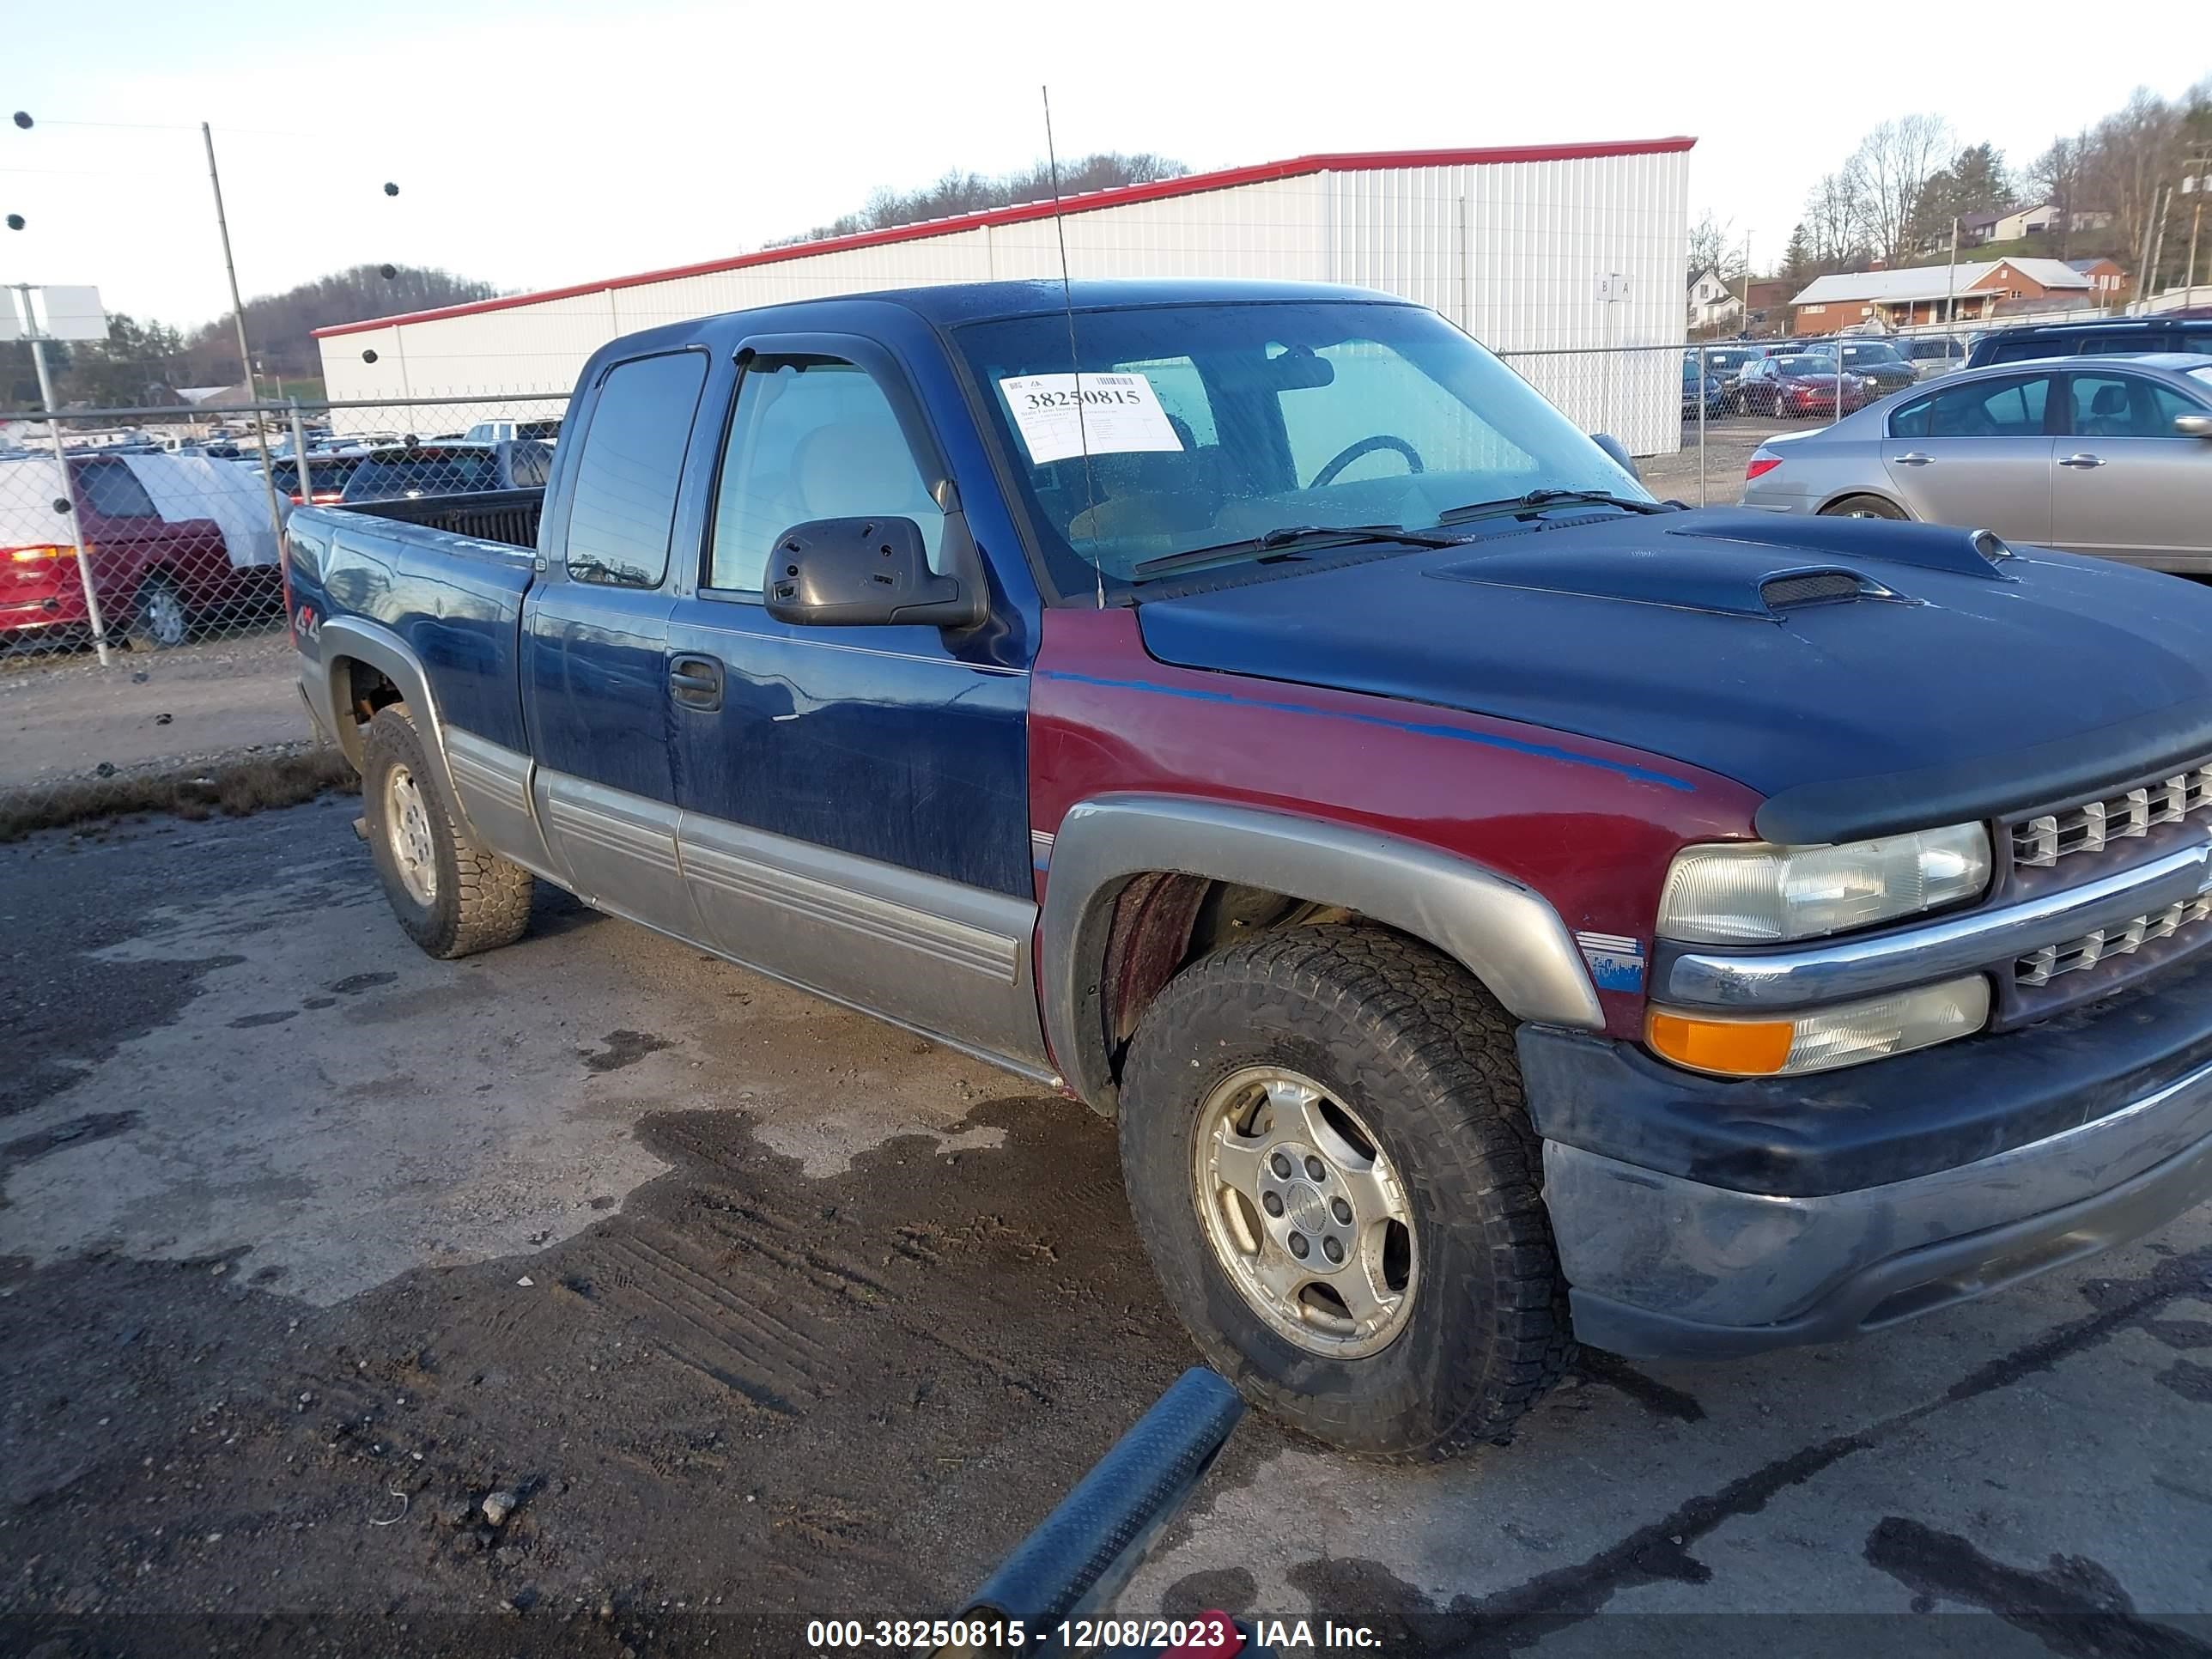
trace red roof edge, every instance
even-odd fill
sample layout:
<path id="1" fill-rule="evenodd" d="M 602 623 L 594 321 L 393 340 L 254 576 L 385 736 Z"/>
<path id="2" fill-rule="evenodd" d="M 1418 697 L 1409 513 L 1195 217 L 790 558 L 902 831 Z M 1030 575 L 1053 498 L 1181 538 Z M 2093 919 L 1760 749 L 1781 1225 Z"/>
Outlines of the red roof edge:
<path id="1" fill-rule="evenodd" d="M 1693 137 L 1677 136 L 1656 139 L 1468 149 L 1322 154 L 1103 190 L 1060 199 L 1022 204 L 911 224 L 770 248 L 705 262 L 319 328 L 312 336 L 323 338 L 407 324 L 453 318 L 800 258 L 1050 217 L 1055 211 L 1073 214 L 1328 172 L 1372 171 L 1430 167 L 1540 162 L 1686 152 L 1698 142 Z"/>

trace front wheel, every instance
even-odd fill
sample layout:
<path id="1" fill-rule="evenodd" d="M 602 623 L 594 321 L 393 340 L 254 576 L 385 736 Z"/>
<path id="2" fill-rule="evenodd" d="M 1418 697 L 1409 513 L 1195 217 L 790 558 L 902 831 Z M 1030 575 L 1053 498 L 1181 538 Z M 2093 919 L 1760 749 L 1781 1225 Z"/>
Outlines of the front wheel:
<path id="1" fill-rule="evenodd" d="M 428 763 L 426 745 L 404 703 L 393 703 L 376 711 L 367 732 L 362 773 L 366 827 L 375 867 L 395 915 L 415 943 L 432 957 L 450 960 L 512 943 L 527 928 L 533 884 L 530 872 L 479 846 L 443 793 Z"/>
<path id="2" fill-rule="evenodd" d="M 1395 1461 L 1445 1457 L 1477 1441 L 1498 1441 L 1563 1370 L 1571 1347 L 1562 1276 L 1540 1194 L 1538 1144 L 1522 1111 L 1511 1019 L 1459 966 L 1425 946 L 1376 928 L 1334 925 L 1287 929 L 1248 940 L 1185 969 L 1148 1012 L 1133 1042 L 1121 1092 L 1121 1143 L 1129 1198 L 1141 1237 L 1170 1300 L 1210 1362 L 1277 1418 L 1340 1449 Z"/>

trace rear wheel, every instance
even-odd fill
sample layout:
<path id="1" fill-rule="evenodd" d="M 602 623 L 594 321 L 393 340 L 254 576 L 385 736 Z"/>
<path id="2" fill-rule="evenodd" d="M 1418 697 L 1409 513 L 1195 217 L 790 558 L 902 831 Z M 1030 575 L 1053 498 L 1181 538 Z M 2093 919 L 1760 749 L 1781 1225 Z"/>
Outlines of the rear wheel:
<path id="1" fill-rule="evenodd" d="M 445 797 L 429 765 L 424 743 L 404 702 L 379 708 L 369 725 L 365 744 L 363 781 L 366 827 L 375 866 L 396 917 L 417 945 L 434 957 L 450 960 L 512 943 L 527 928 L 533 884 L 529 872 L 479 846 Z"/>
<path id="2" fill-rule="evenodd" d="M 134 637 L 157 649 L 171 649 L 186 644 L 192 633 L 192 618 L 180 590 L 168 577 L 153 574 L 140 586 L 133 610 L 132 631 Z"/>
<path id="3" fill-rule="evenodd" d="M 1821 508 L 1820 512 L 1823 516 L 1846 516 L 1854 518 L 1903 520 L 1909 517 L 1903 510 L 1887 501 L 1868 495 L 1855 495 L 1843 498 Z"/>
<path id="4" fill-rule="evenodd" d="M 1171 1301 L 1208 1359 L 1257 1403 L 1291 1425 L 1346 1451 L 1400 1461 L 1446 1456 L 1476 1441 L 1499 1439 L 1562 1371 L 1570 1349 L 1563 1282 L 1540 1192 L 1539 1144 L 1522 1112 L 1511 1020 L 1458 966 L 1424 945 L 1376 928 L 1328 926 L 1289 928 L 1245 941 L 1184 969 L 1149 1010 L 1133 1043 L 1123 1085 L 1121 1135 L 1125 1175 L 1139 1231 Z"/>

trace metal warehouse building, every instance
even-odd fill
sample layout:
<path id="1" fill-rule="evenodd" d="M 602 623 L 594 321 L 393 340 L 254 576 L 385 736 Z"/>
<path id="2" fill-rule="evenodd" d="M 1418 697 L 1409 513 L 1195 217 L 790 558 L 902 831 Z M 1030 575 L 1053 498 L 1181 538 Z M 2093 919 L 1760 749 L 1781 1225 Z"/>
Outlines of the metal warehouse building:
<path id="1" fill-rule="evenodd" d="M 1689 137 L 1544 146 L 1316 155 L 1067 197 L 1060 204 L 1070 272 L 1079 278 L 1191 276 L 1325 281 L 1370 286 L 1430 305 L 1498 351 L 1587 428 L 1613 430 L 1639 454 L 1674 448 L 1680 438 L 1678 368 L 1664 352 L 1597 358 L 1591 348 L 1674 343 L 1682 338 Z M 922 284 L 1058 276 L 1054 204 L 1045 201 L 318 331 L 329 397 L 392 400 L 566 391 L 592 350 L 616 336 L 673 320 L 803 299 Z"/>

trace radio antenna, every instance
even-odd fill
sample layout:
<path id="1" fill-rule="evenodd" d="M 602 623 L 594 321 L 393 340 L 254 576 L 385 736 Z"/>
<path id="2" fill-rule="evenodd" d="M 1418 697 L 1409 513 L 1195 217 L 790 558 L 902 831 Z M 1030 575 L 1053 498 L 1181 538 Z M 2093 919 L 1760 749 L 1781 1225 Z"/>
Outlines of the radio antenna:
<path id="1" fill-rule="evenodd" d="M 1086 511 L 1095 513 L 1097 501 L 1087 438 L 1087 429 L 1075 319 L 1060 201 L 1060 190 L 1050 112 L 1048 84 L 1041 86 L 1051 189 L 1071 363 L 1071 368 L 1085 488 Z M 1102 568 L 1094 556 L 1092 561 L 1097 584 L 1097 605 L 1101 611 L 1107 607 Z"/>

